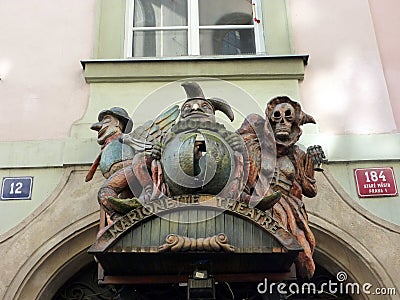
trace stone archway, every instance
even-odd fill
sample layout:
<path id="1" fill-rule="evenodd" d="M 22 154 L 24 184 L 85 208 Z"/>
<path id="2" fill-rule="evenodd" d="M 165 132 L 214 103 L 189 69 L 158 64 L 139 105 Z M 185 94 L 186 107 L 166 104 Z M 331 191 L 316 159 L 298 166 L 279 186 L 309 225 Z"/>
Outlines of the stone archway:
<path id="1" fill-rule="evenodd" d="M 345 272 L 348 276 L 347 282 L 362 284 L 365 283 L 370 283 L 374 286 L 384 286 L 390 279 L 370 252 L 365 247 L 350 236 L 346 235 L 338 228 L 317 217 L 310 215 L 312 227 L 317 239 L 318 243 L 315 253 L 315 259 L 317 264 L 327 271 L 334 277 L 339 272 Z M 96 226 L 89 226 L 73 239 L 65 241 L 50 254 L 47 257 L 36 269 L 35 273 L 31 274 L 31 277 L 38 276 L 43 272 L 48 271 L 50 266 L 54 265 L 52 256 L 58 256 L 67 250 L 83 248 L 64 262 L 59 264 L 53 268 L 53 274 L 47 282 L 41 289 L 36 299 L 52 299 L 62 286 L 73 276 L 77 276 L 80 271 L 85 272 L 92 272 L 95 268 L 92 257 L 85 252 L 87 248 L 93 240 L 93 234 L 97 230 Z M 353 300 L 363 300 L 372 299 L 369 295 L 361 294 L 351 294 Z M 107 289 L 98 289 L 97 291 L 107 293 Z M 380 299 L 391 299 L 389 295 Z M 29 289 L 29 285 L 25 285 L 24 290 Z M 95 280 L 92 280 L 92 287 Z M 87 235 L 89 239 L 84 238 Z M 76 246 L 80 243 L 80 247 Z M 21 296 L 25 293 L 21 292 Z"/>
<path id="2" fill-rule="evenodd" d="M 315 253 L 316 263 L 322 266 L 333 275 L 340 271 L 346 271 L 349 281 L 361 284 L 369 283 L 376 287 L 397 287 L 396 278 L 397 253 L 385 251 L 387 246 L 400 240 L 399 227 L 388 224 L 378 219 L 352 204 L 352 200 L 348 198 L 338 185 L 332 184 L 332 178 L 327 175 L 322 175 L 317 178 L 320 185 L 320 193 L 313 202 L 305 201 L 309 212 L 311 226 L 317 241 L 317 247 Z M 66 204 L 63 199 L 74 199 L 76 206 L 84 202 L 87 206 L 87 210 L 82 211 L 82 217 L 69 226 L 49 236 L 43 244 L 35 250 L 31 254 L 21 266 L 8 287 L 4 299 L 51 299 L 62 285 L 82 268 L 91 262 L 93 258 L 86 253 L 86 249 L 93 243 L 97 232 L 99 214 L 89 204 L 95 197 L 96 188 L 89 194 L 85 194 L 80 198 L 71 198 L 72 189 L 64 188 L 69 184 L 74 187 L 81 183 L 85 174 L 85 170 L 78 169 L 70 175 L 61 192 L 57 196 L 51 209 L 44 209 L 41 217 L 46 218 L 53 215 L 55 210 L 64 212 Z M 31 226 L 21 230 L 21 243 L 13 242 L 15 247 L 24 243 L 25 239 L 32 238 L 43 228 L 42 223 L 33 220 Z M 353 299 L 374 299 L 374 295 L 353 295 Z M 395 296 L 383 295 L 379 299 L 394 299 Z"/>
<path id="3" fill-rule="evenodd" d="M 398 252 L 394 246 L 400 244 L 400 227 L 378 218 L 363 208 L 353 199 L 349 196 L 329 172 L 329 168 L 323 172 L 316 174 L 319 191 L 316 199 L 304 199 L 308 211 L 310 226 L 316 238 L 317 246 L 313 257 L 317 263 L 323 266 L 332 274 L 336 274 L 341 271 L 345 272 L 348 278 L 346 282 L 371 285 L 370 293 L 361 293 L 357 295 L 352 295 L 353 299 L 376 299 L 377 295 L 374 295 L 374 288 L 396 289 L 397 294 L 399 289 L 398 279 L 398 271 L 400 264 L 398 258 Z M 396 295 L 379 295 L 379 299 L 396 299 Z"/>
<path id="4" fill-rule="evenodd" d="M 387 286 L 391 279 L 374 255 L 363 245 L 356 239 L 331 223 L 310 214 L 311 226 L 317 241 L 317 246 L 314 254 L 314 258 L 317 264 L 323 266 L 330 274 L 335 275 L 345 272 L 347 279 L 343 283 L 357 283 L 361 288 L 363 284 L 368 283 L 375 287 L 382 287 Z M 374 295 L 369 295 L 361 292 L 360 294 L 353 294 L 351 295 L 354 300 L 360 300 L 373 299 Z M 393 299 L 388 296 L 382 295 L 380 299 Z"/>
<path id="5" fill-rule="evenodd" d="M 7 299 L 50 299 L 60 286 L 83 266 L 93 259 L 90 255 L 86 254 L 86 250 L 93 242 L 98 231 L 99 217 L 98 205 L 96 200 L 97 190 L 103 178 L 97 175 L 93 183 L 82 184 L 87 173 L 87 167 L 66 167 L 64 173 L 57 187 L 51 194 L 31 215 L 8 233 L 0 237 L 0 247 L 2 255 L 1 267 L 4 274 L 1 279 L 0 298 Z"/>
<path id="6" fill-rule="evenodd" d="M 16 295 L 17 299 L 39 299 L 48 300 L 52 298 L 56 292 L 70 277 L 88 264 L 93 261 L 93 257 L 86 252 L 93 241 L 96 235 L 98 228 L 98 221 L 89 224 L 79 229 L 75 233 L 68 237 L 62 239 L 63 233 L 59 234 L 60 241 L 51 247 L 46 253 L 36 253 L 32 255 L 31 260 L 36 262 L 20 284 Z M 34 257 L 40 255 L 41 257 Z"/>

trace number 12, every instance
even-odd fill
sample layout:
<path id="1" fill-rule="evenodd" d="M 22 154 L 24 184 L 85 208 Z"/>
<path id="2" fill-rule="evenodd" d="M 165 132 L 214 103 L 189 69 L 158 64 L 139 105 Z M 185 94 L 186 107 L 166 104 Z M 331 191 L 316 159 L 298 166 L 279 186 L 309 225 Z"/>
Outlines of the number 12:
<path id="1" fill-rule="evenodd" d="M 14 183 L 13 181 L 10 185 L 10 192 L 11 196 L 13 194 L 21 194 L 22 192 L 21 190 L 23 186 L 22 182 L 16 182 L 15 185 L 15 191 L 14 188 Z"/>

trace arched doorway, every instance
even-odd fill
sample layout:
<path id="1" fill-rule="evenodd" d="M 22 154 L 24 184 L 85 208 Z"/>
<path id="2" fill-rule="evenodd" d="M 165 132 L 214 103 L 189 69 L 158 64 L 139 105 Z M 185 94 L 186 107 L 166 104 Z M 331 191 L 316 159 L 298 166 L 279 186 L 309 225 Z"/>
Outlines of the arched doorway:
<path id="1" fill-rule="evenodd" d="M 33 253 L 18 272 L 9 286 L 5 295 L 5 299 L 39 299 L 48 300 L 53 298 L 59 288 L 75 274 L 80 272 L 87 265 L 94 261 L 92 256 L 87 254 L 87 250 L 95 238 L 98 230 L 98 213 L 96 212 L 73 224 L 65 230 L 61 231 L 51 239 L 47 240 L 37 251 Z"/>
<path id="2" fill-rule="evenodd" d="M 337 276 L 344 275 L 347 279 L 342 282 L 357 285 L 361 288 L 365 284 L 375 287 L 394 286 L 390 277 L 382 266 L 372 253 L 355 237 L 346 232 L 331 222 L 315 215 L 309 214 L 311 228 L 316 238 L 317 244 L 314 255 L 314 259 L 318 265 L 323 266 L 331 275 Z M 375 299 L 373 293 L 368 294 L 361 291 L 358 293 L 352 293 L 352 299 L 356 300 Z M 380 299 L 392 299 L 390 295 L 380 295 Z"/>
<path id="3" fill-rule="evenodd" d="M 70 227 L 68 232 L 61 231 L 52 239 L 43 244 L 42 248 L 35 252 L 19 272 L 10 286 L 8 295 L 16 299 L 53 299 L 60 289 L 72 278 L 77 274 L 85 272 L 87 266 L 94 266 L 93 257 L 85 252 L 94 241 L 98 227 L 98 212 L 88 216 Z M 376 258 L 360 241 L 329 221 L 310 213 L 310 223 L 317 240 L 317 246 L 314 256 L 316 263 L 334 277 L 341 271 L 345 272 L 348 276 L 348 281 L 361 284 L 369 283 L 375 286 L 394 286 L 390 277 Z M 352 299 L 356 300 L 363 299 L 373 299 L 373 295 L 359 294 L 361 295 L 352 295 Z M 239 285 L 231 285 L 230 289 L 245 289 Z M 390 295 L 385 296 L 381 295 L 381 299 L 392 299 Z M 225 289 L 229 292 L 227 285 Z"/>
<path id="4" fill-rule="evenodd" d="M 333 282 L 338 288 L 340 283 L 345 283 L 336 275 L 345 273 L 348 277 L 346 282 L 359 284 L 359 286 L 367 282 L 377 286 L 383 286 L 387 279 L 384 270 L 379 269 L 379 264 L 374 262 L 374 258 L 364 246 L 353 237 L 342 232 L 340 228 L 328 222 L 310 214 L 311 224 L 317 240 L 317 247 L 314 257 L 318 268 L 313 278 L 309 281 L 288 282 L 287 287 L 292 284 L 285 294 L 280 294 L 275 290 L 268 294 L 260 294 L 257 288 L 259 283 L 220 283 L 217 287 L 217 299 L 234 299 L 250 299 L 266 299 L 270 300 L 281 299 L 337 299 L 348 300 L 369 299 L 368 295 L 344 288 L 328 289 L 320 289 L 323 283 Z M 181 285 L 159 285 L 115 286 L 97 286 L 97 266 L 87 253 L 82 252 L 73 260 L 66 263 L 58 274 L 64 274 L 64 285 L 58 285 L 58 290 L 54 289 L 54 285 L 50 282 L 43 291 L 43 295 L 52 291 L 52 299 L 161 299 L 186 299 L 186 287 Z M 65 277 L 66 269 L 73 270 L 72 265 L 77 265 L 77 261 L 89 261 L 86 265 L 73 274 L 69 271 L 70 278 Z M 54 277 L 54 282 L 60 283 L 60 275 Z M 317 289 L 309 291 L 313 286 Z"/>
<path id="5" fill-rule="evenodd" d="M 113 299 L 147 300 L 156 299 L 187 299 L 186 292 L 186 286 L 182 285 L 163 285 L 159 284 L 157 285 L 115 286 L 111 285 L 105 286 L 99 286 L 97 283 L 97 266 L 95 262 L 91 262 L 70 278 L 57 292 L 52 300 L 67 300 L 90 299 L 96 300 Z M 294 300 L 307 299 L 328 299 L 349 300 L 354 299 L 345 292 L 340 292 L 339 288 L 334 292 L 321 288 L 322 283 L 334 282 L 335 284 L 341 283 L 322 266 L 317 265 L 316 272 L 312 280 L 307 281 L 287 282 L 287 288 L 283 294 L 279 294 L 276 290 L 270 293 L 261 294 L 258 290 L 259 283 L 236 283 L 220 282 L 216 287 L 216 293 L 217 299 L 227 300 L 230 299 L 242 299 L 265 300 L 290 299 Z"/>
<path id="6" fill-rule="evenodd" d="M 71 237 L 62 239 L 64 234 L 60 233 L 60 242 L 48 248 L 47 252 L 43 252 L 40 257 L 31 258 L 37 262 L 32 264 L 31 270 L 26 274 L 15 295 L 16 299 L 64 299 L 59 296 L 61 291 L 76 278 L 82 276 L 87 278 L 91 272 L 97 275 L 97 269 L 92 256 L 85 252 L 94 240 L 97 230 L 97 222 L 90 222 L 83 226 Z M 310 214 L 311 225 L 317 240 L 317 246 L 314 258 L 319 267 L 314 280 L 334 278 L 339 271 L 344 271 L 348 276 L 348 281 L 361 284 L 370 283 L 376 286 L 384 286 L 391 282 L 390 278 L 373 256 L 362 244 L 353 237 L 341 232 L 339 228 L 326 221 Z M 228 299 L 232 293 L 242 293 L 249 289 L 255 291 L 258 285 L 222 284 L 219 291 Z M 107 290 L 102 298 L 87 298 L 91 299 L 112 299 L 118 290 L 114 287 L 107 287 L 106 290 L 101 290 L 100 294 Z M 372 295 L 360 294 L 341 299 L 372 299 Z M 38 279 L 43 277 L 50 278 L 40 287 L 34 287 Z M 286 299 L 308 299 L 303 297 L 293 295 Z M 381 299 L 391 299 L 390 296 L 382 296 Z M 186 287 L 177 287 L 184 291 Z M 266 299 L 264 294 L 260 299 Z M 129 289 L 124 290 L 130 293 Z M 65 299 L 75 299 L 70 297 Z M 346 297 L 346 295 L 339 296 Z"/>

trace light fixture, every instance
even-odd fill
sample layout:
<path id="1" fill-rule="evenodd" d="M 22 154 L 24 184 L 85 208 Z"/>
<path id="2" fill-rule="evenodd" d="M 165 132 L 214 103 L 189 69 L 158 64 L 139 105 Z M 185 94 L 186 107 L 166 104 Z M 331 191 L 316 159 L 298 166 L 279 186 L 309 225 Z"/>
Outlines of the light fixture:
<path id="1" fill-rule="evenodd" d="M 207 270 L 194 270 L 192 278 L 188 278 L 187 295 L 187 300 L 215 300 L 215 279 L 211 276 L 209 276 Z"/>

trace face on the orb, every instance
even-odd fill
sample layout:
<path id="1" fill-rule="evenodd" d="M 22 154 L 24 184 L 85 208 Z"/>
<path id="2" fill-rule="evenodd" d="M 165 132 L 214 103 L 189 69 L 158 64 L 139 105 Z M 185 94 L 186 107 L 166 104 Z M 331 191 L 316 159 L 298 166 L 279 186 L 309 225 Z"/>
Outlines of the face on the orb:
<path id="1" fill-rule="evenodd" d="M 192 99 L 185 102 L 181 108 L 181 119 L 204 119 L 206 118 L 214 122 L 215 122 L 215 112 L 213 107 L 210 102 L 204 99 Z"/>
<path id="2" fill-rule="evenodd" d="M 98 132 L 98 136 L 97 141 L 99 145 L 103 145 L 107 139 L 115 134 L 119 133 L 123 133 L 120 127 L 120 122 L 117 118 L 112 115 L 108 114 L 107 114 L 98 122 L 94 123 L 91 127 L 91 129 L 96 131 Z"/>

